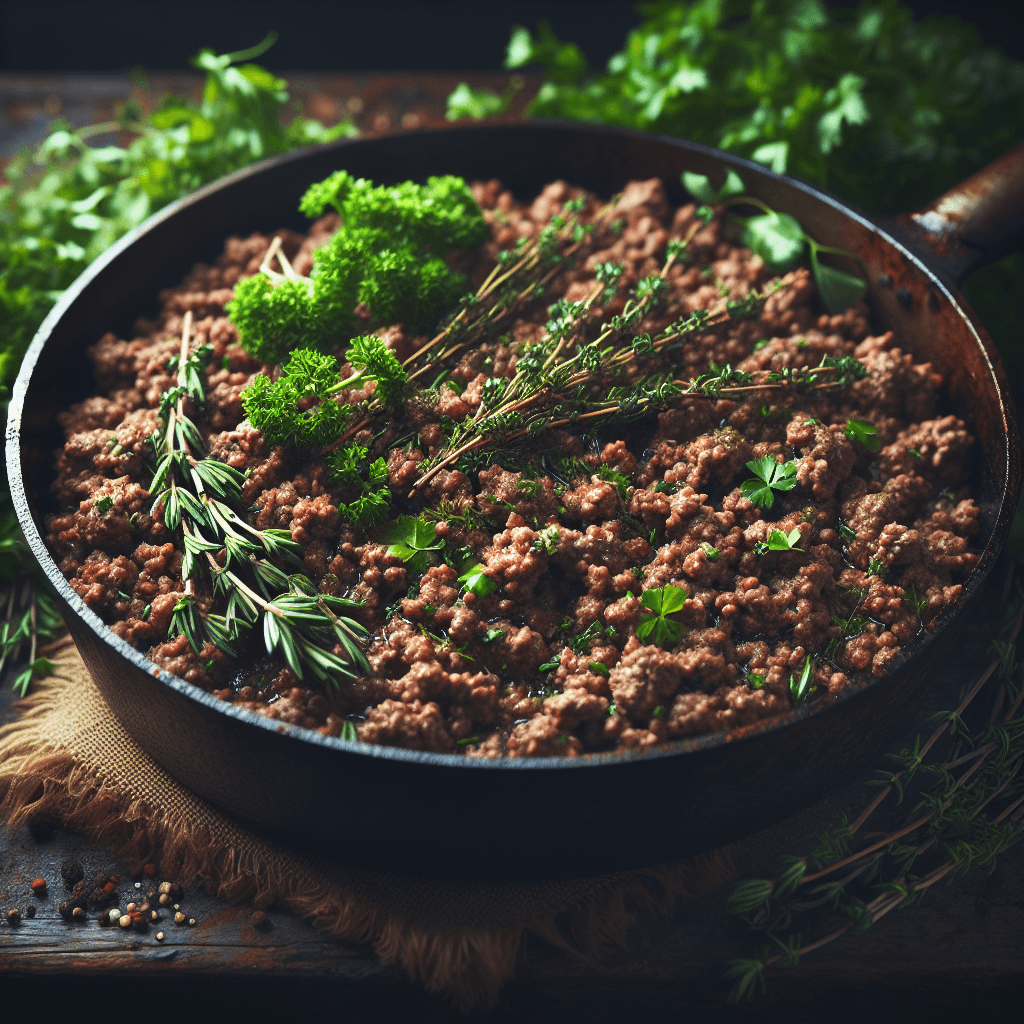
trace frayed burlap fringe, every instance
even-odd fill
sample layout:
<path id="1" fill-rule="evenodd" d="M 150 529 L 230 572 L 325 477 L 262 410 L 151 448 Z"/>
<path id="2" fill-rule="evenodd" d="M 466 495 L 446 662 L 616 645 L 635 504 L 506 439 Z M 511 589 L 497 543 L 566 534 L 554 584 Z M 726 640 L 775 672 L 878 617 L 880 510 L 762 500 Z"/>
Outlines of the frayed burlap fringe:
<path id="1" fill-rule="evenodd" d="M 0 817 L 15 827 L 43 814 L 119 853 L 133 867 L 157 861 L 164 875 L 188 883 L 200 877 L 212 895 L 262 908 L 277 902 L 339 941 L 370 945 L 385 965 L 399 965 L 428 991 L 443 995 L 461 1010 L 493 1007 L 503 984 L 511 978 L 524 940 L 531 935 L 579 957 L 597 960 L 625 939 L 640 912 L 668 913 L 680 902 L 721 882 L 729 868 L 722 854 L 643 871 L 549 883 L 465 883 L 407 878 L 293 853 L 248 831 L 177 784 L 150 760 L 112 717 L 72 645 L 68 642 L 50 655 L 58 668 L 19 706 L 20 718 L 0 731 Z"/>

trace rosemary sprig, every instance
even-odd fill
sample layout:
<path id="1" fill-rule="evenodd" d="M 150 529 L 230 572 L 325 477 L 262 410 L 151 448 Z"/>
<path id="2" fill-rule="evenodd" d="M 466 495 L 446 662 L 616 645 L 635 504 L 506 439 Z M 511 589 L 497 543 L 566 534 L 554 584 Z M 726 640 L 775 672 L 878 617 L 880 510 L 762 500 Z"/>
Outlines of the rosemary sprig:
<path id="1" fill-rule="evenodd" d="M 785 858 L 785 870 L 775 879 L 751 879 L 737 886 L 729 899 L 729 908 L 769 939 L 751 958 L 732 961 L 725 977 L 734 980 L 733 998 L 743 998 L 766 989 L 766 969 L 796 965 L 800 958 L 848 934 L 860 934 L 893 910 L 917 903 L 934 884 L 978 866 L 993 871 L 1000 853 L 1024 837 L 1024 719 L 1020 714 L 1024 694 L 1022 665 L 1017 662 L 1016 642 L 1024 616 L 1024 592 L 1008 612 L 998 639 L 989 646 L 993 658 L 954 709 L 937 713 L 932 719 L 942 722 L 922 744 L 921 738 L 893 758 L 898 768 L 879 772 L 874 784 L 883 788 L 852 823 L 842 814 L 836 825 L 821 836 L 811 855 Z M 916 799 L 904 820 L 886 834 L 871 833 L 857 846 L 857 834 L 890 797 L 900 805 L 914 789 Z M 779 934 L 789 929 L 794 916 L 824 907 L 847 920 L 812 941 L 804 941 L 802 933 Z M 963 718 L 994 678 L 994 700 L 991 713 L 972 730 Z M 940 758 L 929 759 L 929 755 L 945 737 L 950 746 Z"/>
<path id="2" fill-rule="evenodd" d="M 320 594 L 304 574 L 287 574 L 280 566 L 288 561 L 299 564 L 299 546 L 285 530 L 258 530 L 239 512 L 244 474 L 216 460 L 196 457 L 204 450 L 201 434 L 187 414 L 186 400 L 198 409 L 203 403 L 202 367 L 209 355 L 208 345 L 190 351 L 191 312 L 184 316 L 176 386 L 164 394 L 160 406 L 165 428 L 151 439 L 158 459 L 150 490 L 154 509 L 162 504 L 165 526 L 180 531 L 185 554 L 181 570 L 186 592 L 174 607 L 169 635 L 184 634 L 191 647 L 199 653 L 207 639 L 224 652 L 235 656 L 247 643 L 253 631 L 261 627 L 266 651 L 279 652 L 301 680 L 307 673 L 336 688 L 339 678 L 355 678 L 368 668 L 359 642 L 367 630 L 342 612 L 360 607 L 356 602 Z M 339 644 L 345 653 L 342 657 L 332 649 Z"/>

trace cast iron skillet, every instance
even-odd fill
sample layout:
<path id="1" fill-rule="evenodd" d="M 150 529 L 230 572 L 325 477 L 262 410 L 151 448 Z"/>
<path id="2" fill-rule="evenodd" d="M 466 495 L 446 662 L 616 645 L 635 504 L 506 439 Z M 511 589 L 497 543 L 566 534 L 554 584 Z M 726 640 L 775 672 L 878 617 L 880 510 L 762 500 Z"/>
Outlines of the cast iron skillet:
<path id="1" fill-rule="evenodd" d="M 1024 225 L 1024 145 L 924 211 L 884 230 L 819 191 L 750 162 L 689 142 L 619 129 L 537 121 L 513 125 L 484 125 L 337 143 L 300 151 L 243 170 L 168 207 L 113 247 L 80 277 L 46 320 L 28 352 L 10 404 L 6 454 L 14 503 L 30 546 L 60 596 L 67 625 L 113 712 L 154 759 L 187 786 L 237 817 L 299 845 L 367 864 L 458 876 L 535 877 L 634 867 L 713 848 L 789 816 L 847 779 L 873 757 L 912 704 L 931 666 L 956 639 L 957 623 L 996 561 L 1011 522 L 1020 482 L 1017 429 L 1001 367 L 984 330 L 954 288 L 953 280 L 1010 244 Z M 896 329 L 904 347 L 928 356 L 946 376 L 949 408 L 969 421 L 978 440 L 975 487 L 981 508 L 980 563 L 965 588 L 964 602 L 880 680 L 834 703 L 811 704 L 760 726 L 673 744 L 647 753 L 558 759 L 478 761 L 327 739 L 232 707 L 158 668 L 114 635 L 70 588 L 44 547 L 39 528 L 48 509 L 55 448 L 64 442 L 54 416 L 93 389 L 85 349 L 109 329 L 128 339 L 135 316 L 154 313 L 159 289 L 176 284 L 196 260 L 212 260 L 227 234 L 305 226 L 296 206 L 306 186 L 340 167 L 382 183 L 451 172 L 473 180 L 499 177 L 523 199 L 557 177 L 610 197 L 631 179 L 661 177 L 675 205 L 685 200 L 679 172 L 690 169 L 720 182 L 729 166 L 738 170 L 749 191 L 776 209 L 793 214 L 816 240 L 858 253 L 867 270 L 876 325 Z"/>

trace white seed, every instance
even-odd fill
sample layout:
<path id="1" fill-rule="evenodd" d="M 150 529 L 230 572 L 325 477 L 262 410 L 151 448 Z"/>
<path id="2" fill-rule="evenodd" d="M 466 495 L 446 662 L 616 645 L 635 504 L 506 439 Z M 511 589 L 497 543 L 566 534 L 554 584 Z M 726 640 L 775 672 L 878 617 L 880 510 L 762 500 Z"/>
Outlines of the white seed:
<path id="1" fill-rule="evenodd" d="M 195 926 L 197 921 L 193 918 L 189 918 L 188 922 L 189 926 Z"/>
<path id="2" fill-rule="evenodd" d="M 161 932 L 157 932 L 155 937 L 158 942 L 163 942 L 165 937 L 164 932 L 160 931 Z"/>
<path id="3" fill-rule="evenodd" d="M 118 922 L 121 928 L 128 928 L 131 924 L 131 917 L 126 914 L 120 917 Z"/>
<path id="4" fill-rule="evenodd" d="M 171 889 L 171 883 L 167 882 L 164 882 L 159 885 L 158 890 L 159 894 L 169 894 Z"/>
<path id="5" fill-rule="evenodd" d="M 155 922 L 161 919 L 159 914 L 154 910 L 149 911 L 149 917 L 152 922 Z"/>
<path id="6" fill-rule="evenodd" d="M 121 917 L 121 911 L 115 907 L 109 911 L 108 916 L 109 922 L 112 924 L 118 924 Z"/>
<path id="7" fill-rule="evenodd" d="M 131 902 L 126 905 L 125 912 L 129 914 L 137 909 L 137 905 L 135 902 Z"/>
<path id="8" fill-rule="evenodd" d="M 170 905 L 172 900 L 169 894 L 163 892 L 159 897 L 159 904 L 165 907 Z"/>
<path id="9" fill-rule="evenodd" d="M 174 918 L 175 923 L 180 925 L 184 923 L 186 919 L 185 914 L 179 911 L 175 913 Z"/>
<path id="10" fill-rule="evenodd" d="M 180 908 L 180 904 L 174 902 L 173 907 L 176 911 L 181 909 Z"/>
<path id="11" fill-rule="evenodd" d="M 141 882 L 137 882 L 133 884 L 136 889 L 140 889 L 143 887 L 142 886 Z"/>

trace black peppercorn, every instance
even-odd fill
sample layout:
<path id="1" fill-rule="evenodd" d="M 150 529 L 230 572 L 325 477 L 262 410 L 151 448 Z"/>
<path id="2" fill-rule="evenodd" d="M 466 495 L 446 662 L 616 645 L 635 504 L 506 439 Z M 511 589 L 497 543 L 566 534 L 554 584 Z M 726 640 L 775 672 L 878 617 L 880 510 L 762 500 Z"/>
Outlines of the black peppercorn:
<path id="1" fill-rule="evenodd" d="M 65 886 L 70 891 L 76 884 L 82 880 L 84 876 L 84 872 L 80 863 L 76 860 L 70 858 L 61 863 L 60 873 Z"/>

